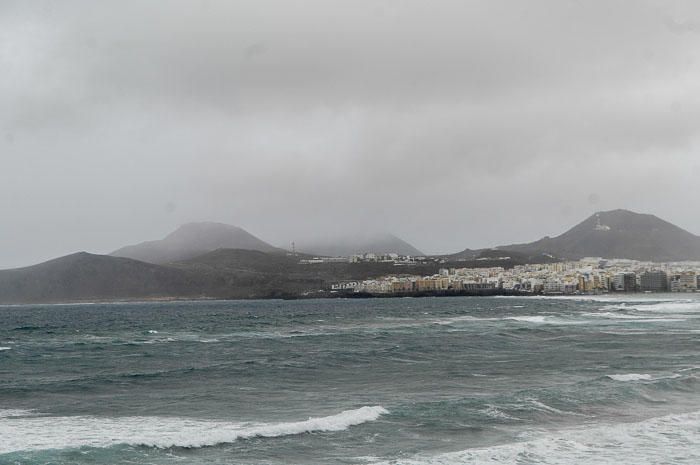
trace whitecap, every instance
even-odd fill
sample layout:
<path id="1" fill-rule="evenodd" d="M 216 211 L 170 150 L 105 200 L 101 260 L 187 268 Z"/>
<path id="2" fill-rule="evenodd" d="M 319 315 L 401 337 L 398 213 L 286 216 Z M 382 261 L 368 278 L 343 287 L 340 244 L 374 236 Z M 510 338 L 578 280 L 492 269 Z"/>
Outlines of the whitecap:
<path id="1" fill-rule="evenodd" d="M 640 315 L 616 312 L 604 311 L 606 312 L 586 312 L 581 314 L 582 316 L 618 320 L 625 320 L 624 323 L 654 323 L 677 322 L 687 321 L 687 319 L 684 314 L 681 318 L 673 314 L 671 318 Z"/>
<path id="2" fill-rule="evenodd" d="M 653 379 L 650 374 L 646 374 L 629 373 L 631 374 L 619 374 L 607 375 L 607 377 L 613 380 L 618 381 L 626 382 L 630 381 L 649 380 Z"/>
<path id="3" fill-rule="evenodd" d="M 20 417 L 24 417 L 36 414 L 33 410 L 17 409 L 0 409 L 0 419 L 5 418 Z"/>
<path id="4" fill-rule="evenodd" d="M 602 318 L 623 319 L 639 319 L 639 315 L 631 315 L 624 313 L 606 311 L 604 312 L 584 312 L 580 315 L 586 316 Z"/>
<path id="5" fill-rule="evenodd" d="M 535 408 L 540 410 L 558 414 L 563 415 L 567 415 L 584 417 L 588 417 L 590 416 L 581 413 L 564 410 L 557 409 L 535 399 L 525 399 L 530 403 L 535 406 Z"/>
<path id="6" fill-rule="evenodd" d="M 234 442 L 240 439 L 259 437 L 276 437 L 306 433 L 342 431 L 350 427 L 377 420 L 382 415 L 390 413 L 381 406 L 366 406 L 353 410 L 347 410 L 331 416 L 312 418 L 303 421 L 272 423 L 240 423 L 176 417 L 95 417 L 89 416 L 37 417 L 17 418 L 17 414 L 0 418 L 0 454 L 26 450 L 39 450 L 87 447 L 108 447 L 120 444 L 161 448 L 177 447 L 194 448 Z"/>
<path id="7" fill-rule="evenodd" d="M 458 323 L 468 321 L 493 321 L 498 319 L 490 318 L 480 318 L 468 315 L 464 315 L 462 316 L 452 317 L 437 319 L 432 321 L 432 323 L 440 325 L 450 325 L 454 323 Z"/>
<path id="8" fill-rule="evenodd" d="M 492 405 L 488 405 L 487 408 L 480 410 L 483 413 L 489 417 L 500 420 L 522 421 L 522 419 L 509 415 Z"/>
<path id="9" fill-rule="evenodd" d="M 373 465 L 458 465 L 534 463 L 551 465 L 619 463 L 649 465 L 662 463 L 696 465 L 700 456 L 700 411 L 690 413 L 664 416 L 631 423 L 595 424 L 588 423 L 580 427 L 554 431 L 533 431 L 521 434 L 518 441 L 489 447 L 475 448 L 432 455 L 418 455 L 411 458 L 377 462 Z"/>
<path id="10" fill-rule="evenodd" d="M 627 374 L 605 375 L 609 378 L 618 381 L 647 381 L 652 380 L 654 381 L 666 379 L 675 379 L 683 376 L 677 373 L 664 376 L 653 377 L 648 374 L 641 374 L 631 373 Z"/>
<path id="11" fill-rule="evenodd" d="M 10 347 L 2 346 L 4 347 L 0 347 L 0 351 L 7 351 L 13 349 Z"/>
<path id="12" fill-rule="evenodd" d="M 601 310 L 611 310 L 620 309 L 644 312 L 667 313 L 677 312 L 678 313 L 696 313 L 700 311 L 700 300 L 694 299 L 677 299 L 679 300 L 657 301 L 651 301 L 647 302 L 639 301 L 607 305 L 601 308 Z"/>
<path id="13" fill-rule="evenodd" d="M 505 319 L 519 321 L 521 322 L 536 323 L 545 323 L 546 321 L 546 317 L 542 316 L 510 316 L 512 317 L 508 317 Z"/>

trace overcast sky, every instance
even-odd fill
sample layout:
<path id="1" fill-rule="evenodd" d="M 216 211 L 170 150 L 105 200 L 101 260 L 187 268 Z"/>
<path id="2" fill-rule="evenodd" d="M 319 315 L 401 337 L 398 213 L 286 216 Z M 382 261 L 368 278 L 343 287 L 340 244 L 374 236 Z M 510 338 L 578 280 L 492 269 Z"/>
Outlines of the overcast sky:
<path id="1" fill-rule="evenodd" d="M 49 1 L 3 0 L 0 5 L 0 268 L 25 265 L 80 250 L 105 253 L 130 243 L 159 238 L 184 222 L 210 220 L 236 224 L 278 246 L 310 236 L 358 231 L 391 231 L 428 253 L 448 252 L 557 235 L 597 210 L 624 208 L 655 214 L 698 234 L 700 225 L 700 2 L 626 1 L 409 1 L 405 0 L 299 1 Z"/>

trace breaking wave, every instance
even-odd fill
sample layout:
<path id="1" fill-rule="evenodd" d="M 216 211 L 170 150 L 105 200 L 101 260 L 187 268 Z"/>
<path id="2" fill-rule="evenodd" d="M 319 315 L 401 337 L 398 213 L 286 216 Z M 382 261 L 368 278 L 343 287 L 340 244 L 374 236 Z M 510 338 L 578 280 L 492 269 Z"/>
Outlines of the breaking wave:
<path id="1" fill-rule="evenodd" d="M 543 323 L 547 322 L 546 317 L 544 316 L 537 315 L 533 316 L 514 316 L 508 317 L 505 319 L 511 320 L 530 323 Z"/>
<path id="2" fill-rule="evenodd" d="M 630 381 L 655 381 L 669 379 L 674 379 L 679 378 L 683 375 L 677 373 L 667 376 L 653 377 L 648 374 L 643 374 L 631 373 L 629 374 L 620 374 L 606 375 L 607 378 L 617 381 L 627 382 Z"/>
<path id="3" fill-rule="evenodd" d="M 551 432 L 535 432 L 521 435 L 521 441 L 488 447 L 470 449 L 431 456 L 421 456 L 374 463 L 374 465 L 446 465 L 534 463 L 552 465 L 618 463 L 633 463 L 637 465 L 666 464 L 696 464 L 700 462 L 700 411 L 690 413 L 658 417 L 639 422 L 597 425 Z"/>
<path id="4" fill-rule="evenodd" d="M 80 416 L 54 417 L 46 416 L 24 416 L 24 410 L 0 410 L 0 454 L 20 451 L 92 447 L 108 447 L 121 444 L 162 448 L 178 447 L 197 448 L 233 442 L 237 440 L 258 437 L 270 438 L 316 432 L 342 431 L 350 427 L 377 420 L 381 416 L 389 412 L 381 406 L 365 406 L 357 409 L 344 411 L 339 414 L 293 422 L 254 424 L 170 417 L 121 417 L 111 418 Z"/>
<path id="5" fill-rule="evenodd" d="M 464 322 L 514 322 L 537 324 L 571 324 L 572 322 L 563 319 L 540 315 L 509 315 L 497 317 L 476 317 L 469 315 L 462 315 L 464 316 L 451 317 L 432 320 L 432 324 L 447 325 Z"/>
<path id="6" fill-rule="evenodd" d="M 666 301 L 644 302 L 637 301 L 633 302 L 623 302 L 604 306 L 601 310 L 629 310 L 646 312 L 667 313 L 695 313 L 700 312 L 700 300 L 696 299 L 684 299 L 682 300 Z"/>
<path id="7" fill-rule="evenodd" d="M 607 377 L 613 380 L 625 382 L 629 381 L 650 380 L 652 379 L 651 375 L 647 374 L 641 374 L 632 373 L 628 374 L 619 374 L 607 375 Z"/>

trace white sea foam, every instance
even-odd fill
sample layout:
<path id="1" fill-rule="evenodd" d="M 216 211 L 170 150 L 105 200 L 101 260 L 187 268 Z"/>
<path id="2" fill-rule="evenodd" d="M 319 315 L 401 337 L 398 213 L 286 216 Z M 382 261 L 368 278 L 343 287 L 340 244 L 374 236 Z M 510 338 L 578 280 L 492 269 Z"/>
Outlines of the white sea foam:
<path id="1" fill-rule="evenodd" d="M 700 313 L 700 300 L 696 299 L 681 299 L 670 301 L 658 301 L 646 302 L 638 301 L 607 305 L 601 308 L 601 310 L 615 309 L 619 310 L 647 312 L 668 313 L 683 313 L 687 314 Z"/>
<path id="2" fill-rule="evenodd" d="M 421 456 L 375 463 L 375 465 L 445 465 L 494 464 L 519 464 L 564 465 L 573 464 L 588 465 L 610 463 L 645 465 L 658 464 L 695 465 L 700 462 L 700 411 L 691 413 L 653 418 L 641 422 L 594 425 L 551 432 L 542 431 L 523 434 L 520 441 L 491 447 L 470 449 L 430 456 Z"/>
<path id="3" fill-rule="evenodd" d="M 518 321 L 522 322 L 535 323 L 543 323 L 547 322 L 546 317 L 537 315 L 535 316 L 515 316 L 507 317 L 506 319 Z"/>
<path id="4" fill-rule="evenodd" d="M 120 342 L 126 344 L 143 345 L 164 344 L 176 342 L 193 343 L 206 343 L 221 342 L 217 337 L 202 337 L 200 333 L 182 332 L 167 333 L 163 334 L 156 330 L 148 330 L 147 333 L 152 337 L 134 337 L 130 335 Z"/>
<path id="5" fill-rule="evenodd" d="M 449 325 L 462 322 L 469 321 L 493 321 L 493 318 L 480 318 L 468 315 L 464 315 L 462 316 L 452 317 L 436 319 L 437 320 L 432 320 L 432 323 L 442 325 Z"/>
<path id="6" fill-rule="evenodd" d="M 691 299 L 681 299 L 675 296 L 661 297 L 657 295 L 631 294 L 613 294 L 587 295 L 536 295 L 528 296 L 527 299 L 556 300 L 565 300 L 587 302 L 607 302 L 611 303 L 646 302 L 673 302 L 681 300 L 693 300 Z M 503 299 L 521 299 L 524 297 L 516 296 L 495 296 L 492 298 Z"/>
<path id="7" fill-rule="evenodd" d="M 618 381 L 645 381 L 652 380 L 654 381 L 668 379 L 674 379 L 682 377 L 682 374 L 676 373 L 665 376 L 652 377 L 651 375 L 647 374 L 638 374 L 630 373 L 632 374 L 627 374 L 607 375 L 608 378 Z M 678 371 L 684 371 L 683 369 Z"/>
<path id="8" fill-rule="evenodd" d="M 637 315 L 625 313 L 605 311 L 606 312 L 587 312 L 580 314 L 587 317 L 589 317 L 618 320 L 625 320 L 626 323 L 654 323 L 677 322 L 687 321 L 686 315 L 672 315 L 672 318 L 661 316 L 657 316 Z"/>
<path id="9" fill-rule="evenodd" d="M 432 320 L 433 324 L 448 325 L 464 322 L 495 321 L 516 321 L 535 324 L 570 325 L 577 325 L 589 323 L 594 323 L 603 319 L 614 320 L 622 320 L 621 323 L 644 323 L 649 324 L 682 322 L 692 318 L 700 317 L 700 299 L 666 299 L 660 298 L 648 299 L 632 296 L 546 296 L 547 299 L 556 299 L 603 302 L 608 304 L 601 307 L 598 312 L 585 312 L 578 314 L 586 319 L 580 319 L 557 318 L 556 312 L 553 316 L 537 315 L 514 315 L 498 317 L 477 317 L 466 315 Z M 659 315 L 654 313 L 664 313 Z"/>
<path id="10" fill-rule="evenodd" d="M 0 351 L 5 351 L 10 350 L 13 348 L 4 346 L 2 347 L 0 347 Z"/>
<path id="11" fill-rule="evenodd" d="M 28 416 L 35 415 L 35 412 L 31 410 L 19 409 L 0 409 L 0 419 L 4 418 L 19 417 L 24 417 Z"/>
<path id="12" fill-rule="evenodd" d="M 585 417 L 588 416 L 580 413 L 562 410 L 559 409 L 546 404 L 534 398 L 523 398 L 516 402 L 507 404 L 502 407 L 511 410 L 533 410 L 541 412 L 545 412 L 551 414 L 577 416 Z M 493 405 L 488 405 L 486 409 L 482 409 L 481 412 L 486 414 L 491 417 L 499 419 L 520 420 L 522 419 L 507 414 L 495 406 Z"/>
<path id="13" fill-rule="evenodd" d="M 510 321 L 508 320 L 532 323 L 555 323 L 559 320 L 549 319 L 548 317 L 541 315 L 515 315 L 499 317 L 484 317 L 483 318 L 466 315 L 463 316 L 446 318 L 433 321 L 437 324 L 449 324 L 466 321 Z"/>
<path id="14" fill-rule="evenodd" d="M 527 399 L 531 404 L 535 406 L 536 409 L 553 413 L 562 414 L 576 414 L 572 412 L 566 412 L 556 408 L 552 407 L 541 402 L 535 399 Z"/>
<path id="15" fill-rule="evenodd" d="M 564 324 L 563 320 L 548 319 L 547 317 L 540 315 L 532 315 L 493 317 L 475 317 L 467 315 L 462 316 L 446 318 L 431 321 L 435 324 L 446 325 L 450 325 L 455 323 L 466 322 L 491 321 L 493 322 L 504 321 L 516 321 L 530 323 L 535 323 L 539 324 L 544 323 L 558 324 L 559 323 Z"/>
<path id="16" fill-rule="evenodd" d="M 641 318 L 637 315 L 632 315 L 624 313 L 618 312 L 613 312 L 607 311 L 605 312 L 585 312 L 581 313 L 582 316 L 602 318 L 621 319 L 638 319 Z"/>
<path id="17" fill-rule="evenodd" d="M 632 381 L 647 380 L 651 380 L 652 376 L 648 374 L 641 374 L 632 373 L 628 374 L 619 374 L 607 375 L 607 377 L 613 380 L 625 382 Z"/>
<path id="18" fill-rule="evenodd" d="M 201 447 L 233 442 L 237 440 L 256 437 L 276 437 L 314 432 L 339 431 L 377 419 L 388 411 L 380 406 L 365 406 L 354 410 L 347 410 L 335 415 L 310 419 L 304 421 L 260 424 L 224 422 L 174 417 L 106 417 L 76 416 L 52 417 L 48 416 L 22 417 L 15 415 L 0 416 L 0 453 L 8 453 L 17 451 L 74 448 L 83 447 L 107 447 L 119 444 L 140 445 L 162 448 L 175 447 Z"/>
<path id="19" fill-rule="evenodd" d="M 496 419 L 501 420 L 505 420 L 522 421 L 521 419 L 513 416 L 509 415 L 494 406 L 490 405 L 486 408 L 481 410 L 481 412 L 490 417 Z"/>

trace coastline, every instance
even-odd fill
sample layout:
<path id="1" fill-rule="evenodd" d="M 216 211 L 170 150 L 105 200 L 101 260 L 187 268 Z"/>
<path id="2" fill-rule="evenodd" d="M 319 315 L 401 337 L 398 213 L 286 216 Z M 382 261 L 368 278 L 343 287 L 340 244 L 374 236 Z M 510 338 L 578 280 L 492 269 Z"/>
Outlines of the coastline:
<path id="1" fill-rule="evenodd" d="M 190 302 L 221 302 L 278 300 L 282 301 L 301 300 L 346 299 L 352 300 L 375 299 L 424 298 L 449 297 L 543 297 L 560 298 L 564 296 L 578 297 L 585 296 L 625 296 L 636 295 L 645 296 L 670 294 L 666 292 L 651 293 L 633 292 L 616 292 L 593 294 L 549 294 L 500 289 L 483 289 L 485 290 L 437 291 L 430 291 L 391 293 L 348 292 L 335 292 L 328 291 L 308 293 L 291 293 L 275 292 L 263 295 L 237 296 L 233 297 L 213 296 L 166 296 L 140 297 L 117 299 L 93 299 L 57 301 L 9 302 L 0 302 L 0 308 L 51 305 L 61 306 L 80 305 L 108 305 L 150 303 Z M 681 293 L 677 295 L 693 295 L 697 293 Z"/>
<path id="2" fill-rule="evenodd" d="M 185 296 L 179 297 L 153 297 L 149 298 L 137 297 L 130 299 L 93 299 L 62 301 L 12 302 L 5 303 L 0 302 L 0 308 L 39 305 L 92 305 L 115 304 L 154 303 L 183 302 L 249 301 L 260 300 L 281 300 L 285 301 L 294 300 L 350 299 L 389 299 L 409 297 L 413 298 L 436 297 L 477 297 L 500 296 L 513 296 L 524 297 L 537 295 L 531 293 L 516 291 L 493 289 L 495 290 L 469 291 L 428 291 L 405 293 L 370 293 L 364 292 L 342 293 L 321 292 L 305 294 L 275 293 L 264 295 L 253 295 L 246 297 L 189 297 Z"/>

